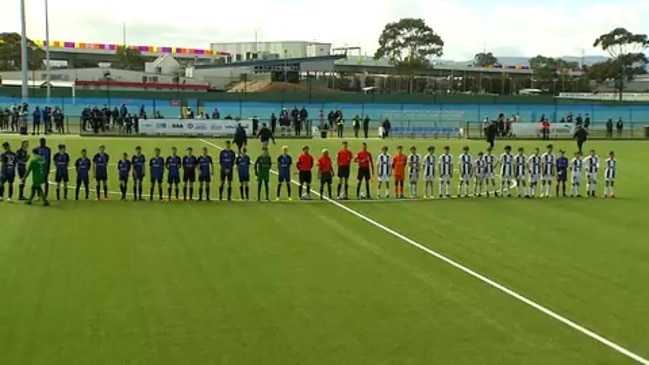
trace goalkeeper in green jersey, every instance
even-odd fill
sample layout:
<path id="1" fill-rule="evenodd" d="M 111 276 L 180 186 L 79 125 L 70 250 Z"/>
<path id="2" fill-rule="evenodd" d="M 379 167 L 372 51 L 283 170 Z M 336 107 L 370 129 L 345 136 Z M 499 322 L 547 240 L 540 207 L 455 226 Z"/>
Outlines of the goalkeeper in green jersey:
<path id="1" fill-rule="evenodd" d="M 48 161 L 45 160 L 39 153 L 39 149 L 37 148 L 32 150 L 33 155 L 29 163 L 28 169 L 23 179 L 22 183 L 24 184 L 24 182 L 31 173 L 32 179 L 31 194 L 26 203 L 30 205 L 37 194 L 42 199 L 44 206 L 48 206 L 49 204 L 43 190 L 43 184 L 45 184 L 45 178 Z"/>
<path id="2" fill-rule="evenodd" d="M 262 153 L 256 160 L 254 166 L 255 176 L 256 174 L 258 182 L 257 197 L 257 201 L 259 201 L 261 197 L 261 188 L 263 183 L 265 191 L 266 200 L 269 200 L 269 180 L 270 170 L 272 166 L 272 160 L 269 155 L 267 147 L 262 148 Z"/>

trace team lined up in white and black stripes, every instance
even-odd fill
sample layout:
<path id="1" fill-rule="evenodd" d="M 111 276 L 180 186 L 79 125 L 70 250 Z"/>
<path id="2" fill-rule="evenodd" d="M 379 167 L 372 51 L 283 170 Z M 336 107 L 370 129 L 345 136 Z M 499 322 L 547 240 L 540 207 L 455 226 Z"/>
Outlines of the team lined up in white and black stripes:
<path id="1" fill-rule="evenodd" d="M 472 156 L 468 147 L 464 147 L 456 162 L 448 146 L 444 147 L 442 154 L 436 155 L 434 146 L 428 147 L 427 152 L 423 157 L 416 152 L 416 148 L 412 147 L 407 162 L 411 197 L 416 197 L 418 182 L 423 175 L 424 186 L 424 198 L 441 197 L 451 197 L 451 184 L 455 171 L 459 171 L 459 181 L 456 197 L 502 196 L 510 198 L 515 190 L 516 196 L 530 198 L 551 196 L 553 181 L 556 181 L 555 196 L 582 197 L 582 181 L 585 177 L 585 192 L 588 197 L 596 196 L 600 171 L 600 159 L 593 149 L 585 158 L 578 151 L 570 161 L 561 149 L 556 157 L 552 145 L 548 145 L 545 152 L 541 154 L 540 149 L 536 147 L 531 155 L 526 155 L 524 149 L 520 147 L 514 155 L 510 146 L 506 146 L 503 153 L 498 156 L 494 155 L 491 148 Z M 617 160 L 612 150 L 604 162 L 604 176 L 605 184 L 603 197 L 615 198 L 615 182 L 617 170 Z M 377 176 L 379 183 L 390 181 L 390 157 L 386 153 L 384 158 L 380 154 L 377 163 Z M 570 188 L 570 195 L 565 191 L 568 184 Z M 438 182 L 438 189 L 435 193 L 435 182 Z"/>

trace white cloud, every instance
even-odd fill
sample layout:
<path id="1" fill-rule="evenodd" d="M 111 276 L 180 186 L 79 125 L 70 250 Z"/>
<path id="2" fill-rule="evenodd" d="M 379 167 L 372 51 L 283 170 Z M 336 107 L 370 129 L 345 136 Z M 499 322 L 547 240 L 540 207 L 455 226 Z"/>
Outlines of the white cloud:
<path id="1" fill-rule="evenodd" d="M 556 1 L 539 2 L 513 1 L 480 2 L 465 0 L 331 0 L 324 2 L 289 0 L 268 0 L 223 1 L 196 0 L 172 3 L 126 0 L 97 1 L 79 0 L 50 0 L 50 35 L 52 40 L 110 43 L 122 43 L 122 22 L 126 23 L 128 43 L 208 48 L 210 42 L 251 41 L 257 29 L 260 41 L 283 40 L 316 40 L 340 45 L 361 46 L 369 55 L 376 49 L 378 37 L 385 23 L 404 17 L 423 17 L 446 42 L 445 59 L 468 59 L 485 46 L 499 56 L 533 56 L 539 54 L 551 56 L 578 55 L 583 48 L 587 54 L 602 54 L 590 47 L 597 36 L 618 26 L 624 26 L 635 32 L 649 32 L 649 26 L 645 21 L 649 16 L 649 1 L 639 0 L 589 2 L 574 0 L 570 2 Z M 27 3 L 28 37 L 43 40 L 45 32 L 43 0 Z M 20 31 L 19 1 L 12 1 L 3 5 L 3 31 Z"/>

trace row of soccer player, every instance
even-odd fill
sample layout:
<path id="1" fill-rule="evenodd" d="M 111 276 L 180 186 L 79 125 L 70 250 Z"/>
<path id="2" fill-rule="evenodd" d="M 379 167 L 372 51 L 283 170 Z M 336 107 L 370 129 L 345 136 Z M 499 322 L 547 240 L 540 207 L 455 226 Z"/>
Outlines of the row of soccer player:
<path id="1" fill-rule="evenodd" d="M 555 158 L 550 144 L 542 156 L 537 148 L 531 156 L 525 156 L 522 148 L 513 156 L 508 145 L 503 153 L 497 158 L 490 149 L 474 158 L 470 155 L 468 146 L 464 148 L 458 162 L 460 182 L 457 196 L 469 196 L 470 184 L 474 183 L 474 196 L 489 195 L 489 185 L 494 195 L 511 195 L 511 187 L 515 185 L 519 196 L 534 197 L 540 181 L 541 197 L 549 196 L 553 179 L 558 181 L 557 196 L 561 185 L 564 194 L 569 169 L 571 173 L 571 195 L 580 196 L 582 175 L 587 172 L 587 196 L 595 196 L 599 171 L 599 159 L 593 150 L 584 160 L 578 152 L 570 162 L 561 150 L 559 158 Z M 422 176 L 424 184 L 424 197 L 433 197 L 435 181 L 439 178 L 439 197 L 450 196 L 450 187 L 455 165 L 449 147 L 445 147 L 442 154 L 436 156 L 434 147 L 429 147 L 423 159 L 413 145 L 407 157 L 400 146 L 393 157 L 384 146 L 376 161 L 376 174 L 378 182 L 377 196 L 381 198 L 381 189 L 385 189 L 385 196 L 389 197 L 390 181 L 394 179 L 397 198 L 403 198 L 406 175 L 410 186 L 410 197 L 417 197 L 418 183 Z M 165 159 L 160 154 L 160 149 L 155 149 L 153 158 L 148 161 L 151 185 L 149 198 L 153 200 L 154 190 L 157 185 L 159 198 L 162 199 L 162 182 L 167 174 L 168 198 L 172 199 L 172 191 L 179 199 L 179 187 L 182 169 L 183 196 L 187 201 L 192 199 L 198 169 L 199 200 L 210 198 L 210 185 L 214 171 L 213 160 L 204 147 L 200 156 L 194 156 L 190 147 L 184 157 L 178 156 L 176 148 L 172 148 L 171 154 Z M 263 186 L 268 200 L 269 175 L 273 164 L 266 148 L 253 164 L 244 150 L 238 155 L 232 150 L 228 141 L 219 156 L 220 175 L 219 200 L 227 190 L 227 199 L 231 199 L 233 172 L 238 172 L 240 198 L 248 200 L 251 165 L 258 179 L 258 198 Z M 348 183 L 352 161 L 358 164 L 357 198 L 370 198 L 369 182 L 375 174 L 373 158 L 365 143 L 354 156 L 348 147 L 345 141 L 336 158 L 338 182 L 338 198 L 348 198 Z M 81 187 L 85 188 L 86 200 L 89 196 L 89 182 L 91 174 L 97 182 L 97 199 L 108 196 L 109 156 L 101 145 L 98 153 L 90 160 L 85 149 L 73 165 L 77 175 L 76 198 L 78 200 Z M 147 160 L 138 146 L 130 159 L 125 152 L 116 164 L 123 200 L 126 196 L 130 176 L 135 180 L 133 188 L 135 199 L 142 199 Z M 9 198 L 13 193 L 13 185 L 16 174 L 23 180 L 28 157 L 26 140 L 17 152 L 12 152 L 8 143 L 3 144 L 0 197 L 4 195 L 4 185 L 9 183 Z M 69 179 L 70 158 L 63 145 L 59 145 L 59 151 L 50 158 L 46 150 L 42 154 L 47 161 L 45 175 L 49 174 L 49 161 L 53 161 L 58 199 L 62 186 L 66 198 Z M 309 199 L 313 168 L 316 164 L 305 146 L 295 165 L 299 174 L 299 197 Z M 290 200 L 293 160 L 285 146 L 277 159 L 278 177 L 277 200 L 284 184 Z M 320 182 L 320 195 L 323 195 L 325 186 L 330 197 L 334 170 L 333 162 L 326 149 L 317 160 L 317 172 Z M 605 196 L 613 196 L 617 162 L 612 151 L 606 161 L 606 181 Z M 498 190 L 496 186 L 495 172 L 499 166 L 501 180 Z M 23 200 L 24 181 L 20 183 L 20 196 Z M 366 193 L 359 191 L 364 180 Z M 301 194 L 306 186 L 306 194 Z"/>

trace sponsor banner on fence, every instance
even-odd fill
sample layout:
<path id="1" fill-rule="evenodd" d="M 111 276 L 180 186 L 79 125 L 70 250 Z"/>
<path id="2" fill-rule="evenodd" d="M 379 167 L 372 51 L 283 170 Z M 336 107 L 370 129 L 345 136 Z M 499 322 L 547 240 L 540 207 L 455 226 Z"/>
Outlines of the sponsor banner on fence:
<path id="1" fill-rule="evenodd" d="M 149 136 L 205 136 L 210 137 L 233 136 L 238 124 L 244 128 L 249 136 L 252 134 L 252 122 L 248 120 L 237 121 L 233 120 L 197 119 L 149 119 L 139 121 L 139 134 Z"/>
<path id="2" fill-rule="evenodd" d="M 520 122 L 516 123 L 512 123 L 511 126 L 512 130 L 512 134 L 516 137 L 536 137 L 541 135 L 541 130 L 542 128 L 540 123 L 527 123 Z M 574 125 L 567 123 L 552 123 L 550 126 L 550 135 L 555 136 L 572 137 L 574 133 Z"/>

